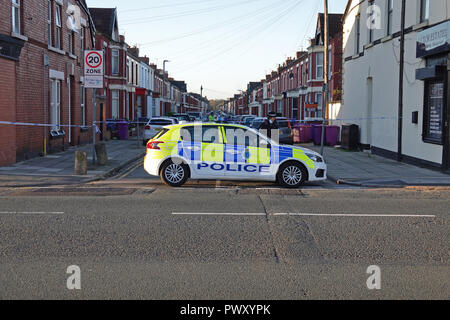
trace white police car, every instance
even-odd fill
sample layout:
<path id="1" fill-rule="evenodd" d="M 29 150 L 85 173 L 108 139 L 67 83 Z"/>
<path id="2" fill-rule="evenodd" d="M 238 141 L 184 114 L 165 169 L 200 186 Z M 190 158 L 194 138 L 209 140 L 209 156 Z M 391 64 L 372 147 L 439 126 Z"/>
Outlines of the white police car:
<path id="1" fill-rule="evenodd" d="M 327 167 L 322 158 L 318 153 L 304 148 L 280 145 L 253 129 L 239 125 L 215 124 L 192 124 L 166 126 L 160 133 L 147 143 L 147 154 L 145 158 L 144 167 L 149 174 L 155 176 L 160 176 L 164 183 L 173 187 L 180 187 L 189 179 L 203 180 L 276 181 L 282 186 L 288 188 L 297 188 L 309 181 L 326 181 Z"/>

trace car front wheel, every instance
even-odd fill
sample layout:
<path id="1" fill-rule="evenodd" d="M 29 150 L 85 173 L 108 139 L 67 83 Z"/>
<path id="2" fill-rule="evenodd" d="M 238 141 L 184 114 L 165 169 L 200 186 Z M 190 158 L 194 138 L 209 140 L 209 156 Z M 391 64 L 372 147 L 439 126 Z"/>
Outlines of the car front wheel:
<path id="1" fill-rule="evenodd" d="M 180 187 L 185 184 L 189 176 L 188 172 L 189 172 L 188 166 L 185 164 L 180 162 L 169 160 L 162 165 L 161 172 L 161 178 L 162 182 L 169 186 L 174 187 Z"/>
<path id="2" fill-rule="evenodd" d="M 301 164 L 294 162 L 288 162 L 281 166 L 277 176 L 278 182 L 282 187 L 287 188 L 293 189 L 298 188 L 304 184 L 307 179 L 307 172 L 305 168 Z"/>

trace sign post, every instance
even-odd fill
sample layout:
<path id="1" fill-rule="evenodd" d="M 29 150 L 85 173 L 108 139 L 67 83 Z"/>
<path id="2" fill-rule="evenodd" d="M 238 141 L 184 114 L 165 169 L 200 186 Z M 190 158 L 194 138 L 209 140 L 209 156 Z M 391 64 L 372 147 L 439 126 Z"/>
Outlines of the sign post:
<path id="1" fill-rule="evenodd" d="M 84 56 L 84 82 L 85 88 L 93 88 L 93 95 L 92 99 L 93 105 L 92 128 L 92 135 L 93 143 L 92 141 L 93 163 L 95 166 L 96 162 L 96 153 L 95 149 L 97 128 L 96 123 L 96 89 L 103 89 L 104 63 L 104 58 L 103 51 L 95 50 L 86 50 Z"/>

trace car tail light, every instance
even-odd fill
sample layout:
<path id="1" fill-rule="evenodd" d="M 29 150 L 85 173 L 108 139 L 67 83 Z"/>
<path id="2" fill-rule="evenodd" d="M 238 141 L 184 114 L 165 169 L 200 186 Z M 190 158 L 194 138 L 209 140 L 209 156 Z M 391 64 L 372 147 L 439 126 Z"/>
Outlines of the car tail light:
<path id="1" fill-rule="evenodd" d="M 149 141 L 147 144 L 147 149 L 154 150 L 161 150 L 159 146 L 160 144 L 164 144 L 164 142 L 158 141 Z"/>
<path id="2" fill-rule="evenodd" d="M 148 125 L 147 125 L 143 128 L 146 130 L 150 130 L 152 128 Z"/>

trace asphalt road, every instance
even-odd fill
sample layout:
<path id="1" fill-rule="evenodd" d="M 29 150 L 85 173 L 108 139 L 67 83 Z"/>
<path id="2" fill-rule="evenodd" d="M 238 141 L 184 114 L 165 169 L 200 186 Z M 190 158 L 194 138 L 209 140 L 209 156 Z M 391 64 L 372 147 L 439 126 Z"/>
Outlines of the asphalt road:
<path id="1" fill-rule="evenodd" d="M 245 185 L 215 186 L 215 182 L 201 183 L 194 182 L 181 189 L 171 189 L 161 185 L 156 179 L 145 180 L 138 169 L 120 178 L 79 188 L 59 189 L 24 189 L 4 190 L 0 197 L 0 299 L 236 299 L 446 299 L 450 297 L 449 221 L 450 193 L 448 189 L 346 190 L 326 189 L 322 186 L 309 186 L 301 190 L 286 191 L 271 185 L 249 188 Z M 78 265 L 81 271 L 81 290 L 67 290 L 67 266 Z M 381 290 L 368 290 L 366 269 L 373 264 L 381 268 Z"/>

